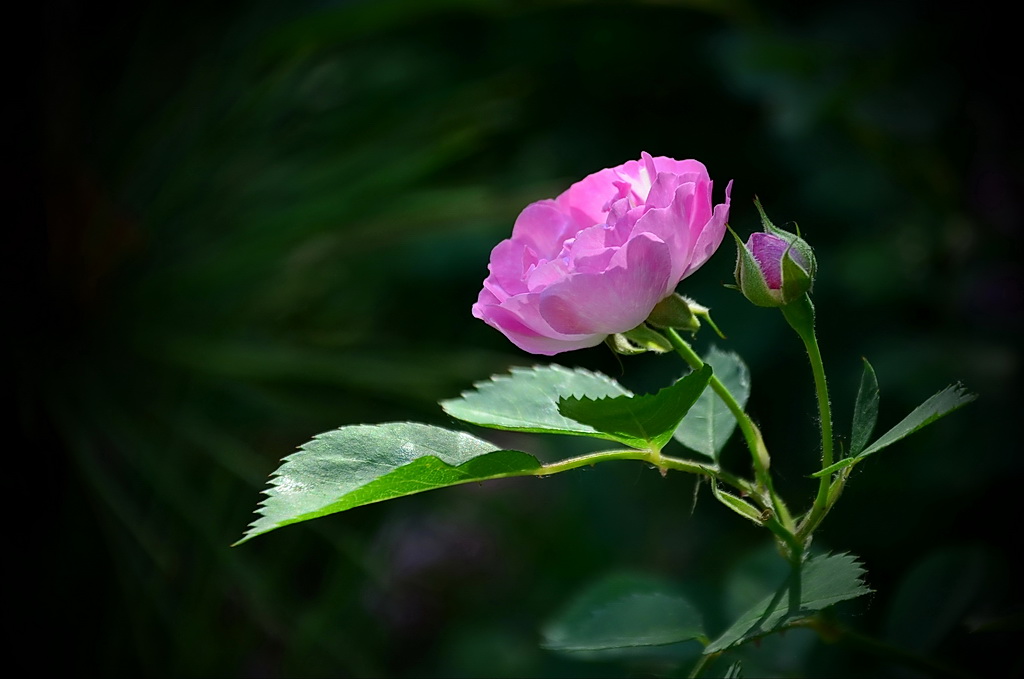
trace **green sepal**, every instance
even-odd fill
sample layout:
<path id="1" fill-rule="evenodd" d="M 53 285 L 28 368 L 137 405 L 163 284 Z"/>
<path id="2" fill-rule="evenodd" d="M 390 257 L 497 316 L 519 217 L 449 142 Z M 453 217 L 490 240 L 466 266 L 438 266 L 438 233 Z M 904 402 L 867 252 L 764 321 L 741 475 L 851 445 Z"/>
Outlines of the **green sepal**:
<path id="1" fill-rule="evenodd" d="M 642 348 L 646 351 L 652 351 L 658 353 L 664 353 L 672 351 L 672 346 L 668 339 L 652 328 L 642 323 L 641 325 L 634 328 L 621 334 L 627 341 Z"/>
<path id="2" fill-rule="evenodd" d="M 775 226 L 768 218 L 759 200 L 759 197 L 755 196 L 754 199 L 754 203 L 757 210 L 765 232 L 778 235 L 782 230 Z"/>
<path id="3" fill-rule="evenodd" d="M 718 501 L 736 513 L 759 526 L 764 526 L 764 521 L 771 517 L 764 514 L 754 506 L 748 502 L 734 495 L 720 490 L 713 479 L 710 483 L 713 495 Z"/>
<path id="4" fill-rule="evenodd" d="M 701 326 L 701 319 L 709 325 L 719 337 L 725 340 L 725 336 L 711 318 L 709 308 L 700 304 L 688 297 L 675 293 L 658 303 L 645 321 L 656 328 L 670 328 L 687 331 L 695 335 Z"/>
<path id="5" fill-rule="evenodd" d="M 811 291 L 813 285 L 816 263 L 809 247 L 798 247 L 797 242 L 793 240 L 782 258 L 782 299 L 784 303 L 788 303 Z M 805 270 L 790 254 L 793 249 L 800 251 L 809 262 L 809 270 Z M 801 238 L 798 242 L 805 244 Z"/>
<path id="6" fill-rule="evenodd" d="M 737 283 L 737 287 L 746 298 L 755 305 L 765 307 L 777 307 L 781 305 L 781 292 L 772 290 L 768 285 L 758 263 L 739 236 L 732 228 L 727 226 L 736 241 L 737 249 L 737 260 L 734 274 Z"/>
<path id="7" fill-rule="evenodd" d="M 714 322 L 710 315 L 710 309 L 702 305 L 698 304 L 690 298 L 684 297 L 684 299 L 689 306 L 691 311 L 694 315 L 703 319 L 714 331 L 721 339 L 726 339 L 725 335 Z"/>
<path id="8" fill-rule="evenodd" d="M 624 333 L 616 333 L 605 337 L 605 344 L 614 352 L 618 354 L 628 356 L 646 353 L 648 349 L 642 346 L 635 344 L 628 339 Z"/>
<path id="9" fill-rule="evenodd" d="M 700 328 L 700 322 L 690 305 L 690 301 L 676 292 L 660 301 L 652 310 L 646 321 L 657 328 L 673 328 L 694 333 Z M 708 310 L 704 307 L 700 307 L 704 312 Z"/>

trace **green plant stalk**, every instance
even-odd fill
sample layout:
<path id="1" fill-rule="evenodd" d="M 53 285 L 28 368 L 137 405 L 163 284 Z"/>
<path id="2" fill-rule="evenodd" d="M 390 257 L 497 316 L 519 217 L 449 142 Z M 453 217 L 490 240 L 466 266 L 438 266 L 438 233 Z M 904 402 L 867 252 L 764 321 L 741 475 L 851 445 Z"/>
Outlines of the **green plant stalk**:
<path id="1" fill-rule="evenodd" d="M 787 305 L 780 308 L 789 325 L 793 328 L 804 343 L 812 370 L 818 406 L 822 442 L 821 446 L 822 470 L 833 463 L 833 440 L 831 410 L 826 377 L 822 359 L 814 328 L 815 322 L 815 311 L 809 295 L 805 293 L 802 297 Z M 830 499 L 831 475 L 823 475 L 820 480 L 818 491 L 811 509 L 802 521 L 797 531 L 798 536 L 803 542 L 811 534 L 830 509 L 831 503 L 838 499 L 838 492 Z"/>
<path id="2" fill-rule="evenodd" d="M 759 430 L 728 389 L 714 374 L 708 383 L 726 405 L 735 418 L 751 453 L 756 477 L 759 484 L 768 492 L 777 521 L 786 532 L 792 534 L 795 529 L 792 518 L 785 504 L 775 491 L 768 469 L 770 465 L 770 458 Z M 704 366 L 703 360 L 674 329 L 668 328 L 665 333 L 674 349 L 693 370 L 698 370 Z"/>
<path id="3" fill-rule="evenodd" d="M 532 473 L 537 476 L 545 476 L 613 460 L 636 460 L 648 462 L 663 470 L 671 469 L 692 473 L 721 481 L 735 488 L 743 494 L 758 498 L 757 490 L 753 483 L 714 466 L 664 455 L 658 450 L 623 449 L 619 450 L 600 451 L 586 454 L 553 463 L 543 465 Z M 521 476 L 522 474 L 513 472 L 507 476 Z M 496 475 L 488 478 L 499 478 L 504 475 Z"/>
<path id="4" fill-rule="evenodd" d="M 721 653 L 715 653 L 711 654 L 702 655 L 695 664 L 688 675 L 687 674 L 688 679 L 696 679 L 708 664 L 718 657 Z M 702 645 L 707 646 L 707 642 Z"/>

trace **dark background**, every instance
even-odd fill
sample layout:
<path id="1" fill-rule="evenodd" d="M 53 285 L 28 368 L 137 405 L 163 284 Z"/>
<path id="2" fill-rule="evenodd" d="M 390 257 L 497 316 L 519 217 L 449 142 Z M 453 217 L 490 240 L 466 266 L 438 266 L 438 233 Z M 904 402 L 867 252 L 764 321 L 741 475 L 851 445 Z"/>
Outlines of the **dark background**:
<path id="1" fill-rule="evenodd" d="M 934 392 L 961 379 L 979 400 L 862 465 L 816 539 L 820 547 L 859 555 L 875 593 L 836 612 L 844 624 L 949 668 L 1004 675 L 1020 671 L 1021 588 L 1009 547 L 1019 539 L 1020 411 L 1013 405 L 1021 378 L 1021 119 L 1008 69 L 1015 44 L 1005 18 L 923 2 L 756 3 L 752 2 L 515 2 L 508 0 L 195 3 L 88 3 L 70 0 L 39 5 L 39 49 L 10 134 L 31 152 L 5 160 L 14 196 L 13 370 L 21 437 L 7 464 L 16 491 L 7 523 L 27 527 L 38 590 L 28 611 L 35 629 L 53 630 L 53 665 L 88 676 L 684 676 L 671 662 L 569 660 L 538 649 L 538 628 L 581 584 L 619 568 L 675 578 L 704 607 L 711 632 L 721 630 L 745 583 L 768 580 L 775 563 L 759 566 L 768 538 L 701 494 L 693 510 L 693 479 L 618 462 L 541 481 L 526 479 L 427 493 L 295 526 L 234 549 L 278 460 L 315 434 L 345 424 L 409 419 L 458 428 L 435 404 L 496 372 L 539 362 L 469 315 L 490 253 L 528 202 L 555 195 L 588 173 L 649 153 L 704 161 L 720 192 L 734 178 L 732 226 L 744 235 L 757 227 L 755 193 L 777 225 L 798 223 L 820 260 L 815 297 L 839 434 L 846 435 L 862 355 L 872 360 L 882 387 L 880 433 Z M 754 375 L 750 411 L 762 425 L 785 496 L 801 508 L 813 492 L 816 414 L 802 347 L 776 312 L 752 307 L 730 289 L 734 248 L 730 241 L 680 289 L 707 305 Z M 829 644 L 795 631 L 747 652 L 747 674 L 913 676 L 907 664 L 851 635 Z M 674 358 L 617 358 L 599 348 L 554 357 L 561 364 L 603 370 L 635 389 L 654 389 L 679 376 Z M 577 441 L 477 433 L 553 460 L 577 452 Z M 743 473 L 745 452 L 737 438 L 726 451 L 726 464 Z"/>

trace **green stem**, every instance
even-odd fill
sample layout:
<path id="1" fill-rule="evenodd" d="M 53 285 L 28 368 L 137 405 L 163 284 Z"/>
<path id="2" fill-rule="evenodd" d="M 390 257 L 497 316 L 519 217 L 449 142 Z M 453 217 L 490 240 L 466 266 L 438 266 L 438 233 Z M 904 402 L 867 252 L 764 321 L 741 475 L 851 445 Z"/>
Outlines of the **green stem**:
<path id="1" fill-rule="evenodd" d="M 708 664 L 720 655 L 719 653 L 702 655 L 698 660 L 688 675 L 688 679 L 696 679 Z"/>
<path id="2" fill-rule="evenodd" d="M 720 397 L 735 418 L 751 453 L 756 477 L 758 482 L 768 493 L 771 500 L 773 510 L 786 531 L 792 533 L 794 526 L 792 518 L 784 502 L 775 492 L 768 469 L 770 465 L 770 458 L 758 428 L 746 413 L 729 390 L 716 376 L 712 376 L 709 383 L 714 392 Z M 705 363 L 688 343 L 673 329 L 666 329 L 665 332 L 674 349 L 692 369 L 699 370 Z"/>
<path id="3" fill-rule="evenodd" d="M 765 521 L 765 525 L 787 549 L 783 551 L 783 555 L 796 569 L 803 560 L 804 552 L 804 542 L 797 536 L 792 528 L 783 524 L 777 517 L 771 516 Z"/>
<path id="4" fill-rule="evenodd" d="M 734 475 L 715 466 L 663 455 L 658 451 L 629 449 L 619 450 L 601 451 L 582 455 L 557 462 L 543 465 L 532 473 L 537 476 L 545 476 L 613 460 L 638 460 L 647 462 L 663 469 L 672 469 L 696 474 L 719 480 L 735 488 L 744 494 L 756 497 L 756 489 L 750 481 Z M 518 476 L 518 473 L 513 473 L 509 476 Z"/>
<path id="5" fill-rule="evenodd" d="M 805 293 L 801 298 L 780 308 L 787 321 L 800 337 L 804 344 L 812 370 L 818 404 L 822 443 L 822 470 L 833 463 L 833 440 L 831 410 L 824 367 L 814 328 L 815 320 L 815 311 L 809 296 Z M 823 475 L 820 480 L 818 491 L 811 509 L 798 528 L 798 536 L 803 539 L 810 535 L 827 513 L 830 507 L 829 496 L 832 475 Z"/>

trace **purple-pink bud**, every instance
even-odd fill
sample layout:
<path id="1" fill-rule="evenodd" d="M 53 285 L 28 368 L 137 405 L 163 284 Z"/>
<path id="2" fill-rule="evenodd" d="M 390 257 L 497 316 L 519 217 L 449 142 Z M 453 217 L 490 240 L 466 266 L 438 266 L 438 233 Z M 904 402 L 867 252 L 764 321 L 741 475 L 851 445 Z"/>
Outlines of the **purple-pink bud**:
<path id="1" fill-rule="evenodd" d="M 787 305 L 801 297 L 811 289 L 816 272 L 816 259 L 809 244 L 800 236 L 775 227 L 767 218 L 759 202 L 755 200 L 765 231 L 752 233 L 745 244 L 736 237 L 738 251 L 735 274 L 738 287 L 748 300 L 759 306 L 778 307 Z"/>
<path id="2" fill-rule="evenodd" d="M 755 232 L 748 238 L 747 247 L 758 263 L 761 272 L 769 288 L 777 290 L 782 288 L 783 282 L 782 262 L 786 251 L 792 249 L 790 254 L 794 261 L 805 270 L 809 269 L 809 264 L 806 258 L 798 249 L 792 248 L 791 241 L 770 233 Z"/>

